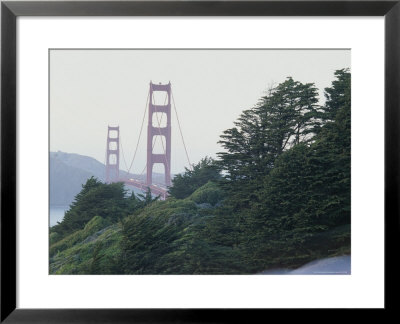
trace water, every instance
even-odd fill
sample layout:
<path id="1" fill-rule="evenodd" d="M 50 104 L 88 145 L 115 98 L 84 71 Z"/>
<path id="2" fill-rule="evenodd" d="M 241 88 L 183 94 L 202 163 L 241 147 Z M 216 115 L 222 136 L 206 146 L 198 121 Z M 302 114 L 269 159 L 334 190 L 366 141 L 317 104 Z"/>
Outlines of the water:
<path id="1" fill-rule="evenodd" d="M 69 208 L 69 206 L 60 206 L 50 205 L 50 227 L 55 225 L 58 223 L 56 222 L 61 222 L 64 216 L 66 210 L 67 211 Z"/>

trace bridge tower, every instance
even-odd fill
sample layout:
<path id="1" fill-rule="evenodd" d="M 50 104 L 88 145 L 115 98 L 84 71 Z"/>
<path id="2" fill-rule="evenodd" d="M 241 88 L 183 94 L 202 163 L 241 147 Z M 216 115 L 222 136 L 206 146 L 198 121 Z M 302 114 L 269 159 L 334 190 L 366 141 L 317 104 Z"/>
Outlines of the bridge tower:
<path id="1" fill-rule="evenodd" d="M 119 176 L 119 126 L 114 127 L 108 126 L 107 140 L 106 159 L 106 183 L 110 183 L 118 180 Z"/>
<path id="2" fill-rule="evenodd" d="M 154 164 L 159 163 L 164 165 L 165 175 L 165 186 L 171 186 L 171 175 L 170 171 L 171 161 L 171 83 L 165 84 L 154 84 L 150 81 L 150 95 L 149 106 L 148 125 L 147 148 L 147 172 L 146 185 L 152 185 L 152 176 Z M 165 136 L 165 145 L 163 154 L 153 154 L 153 136 Z M 168 101 L 165 105 L 156 105 L 153 101 L 153 93 L 154 91 L 166 92 Z M 153 125 L 153 114 L 158 112 L 165 113 L 167 120 L 166 127 L 160 127 L 160 125 Z"/>

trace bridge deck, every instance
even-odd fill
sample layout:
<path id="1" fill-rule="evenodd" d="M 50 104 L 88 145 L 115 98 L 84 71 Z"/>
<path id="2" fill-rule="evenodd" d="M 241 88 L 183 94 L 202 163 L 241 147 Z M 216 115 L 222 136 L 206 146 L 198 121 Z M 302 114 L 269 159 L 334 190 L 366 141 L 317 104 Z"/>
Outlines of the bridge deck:
<path id="1" fill-rule="evenodd" d="M 167 189 L 153 184 L 149 185 L 146 184 L 140 181 L 133 179 L 119 179 L 118 182 L 122 182 L 126 184 L 147 192 L 147 188 L 151 188 L 150 189 L 153 195 L 160 196 L 161 200 L 165 200 L 168 195 L 168 193 Z"/>

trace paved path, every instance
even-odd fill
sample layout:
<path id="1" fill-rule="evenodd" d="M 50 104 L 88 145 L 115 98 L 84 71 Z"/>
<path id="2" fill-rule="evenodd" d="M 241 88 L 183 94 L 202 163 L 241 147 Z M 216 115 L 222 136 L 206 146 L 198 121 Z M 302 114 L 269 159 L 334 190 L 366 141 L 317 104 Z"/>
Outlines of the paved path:
<path id="1" fill-rule="evenodd" d="M 316 260 L 306 264 L 298 269 L 293 270 L 283 269 L 279 269 L 267 270 L 260 273 L 261 274 L 269 274 L 267 275 L 275 274 L 282 275 L 280 274 L 291 275 L 344 275 L 351 274 L 351 256 L 338 256 L 340 257 L 335 257 Z"/>

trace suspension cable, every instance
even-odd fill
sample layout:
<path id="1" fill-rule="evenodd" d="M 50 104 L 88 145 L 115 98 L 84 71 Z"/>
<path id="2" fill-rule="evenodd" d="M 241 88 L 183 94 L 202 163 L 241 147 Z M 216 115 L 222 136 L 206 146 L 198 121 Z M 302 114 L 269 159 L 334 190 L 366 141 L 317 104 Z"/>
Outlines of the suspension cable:
<path id="1" fill-rule="evenodd" d="M 121 150 L 122 155 L 124 163 L 126 169 L 128 169 L 124 153 L 122 142 L 122 137 L 120 136 L 119 135 L 119 139 Z M 127 178 L 129 173 L 129 171 L 126 175 Z"/>
<path id="2" fill-rule="evenodd" d="M 156 136 L 153 142 L 152 140 L 152 152 L 157 141 L 157 137 Z M 163 118 L 163 114 L 161 115 L 160 120 L 159 122 L 158 120 L 158 116 L 156 112 L 157 121 L 160 127 L 161 122 Z M 140 175 L 144 174 L 145 171 L 147 167 L 147 160 L 145 166 L 140 174 Z M 160 135 L 161 138 L 160 139 L 162 143 L 164 151 L 164 153 L 166 156 L 162 138 Z M 164 101 L 164 105 L 166 104 L 167 96 L 166 94 Z M 155 103 L 154 93 L 153 95 L 153 100 Z"/>
<path id="3" fill-rule="evenodd" d="M 180 133 L 182 141 L 185 151 L 188 163 L 189 163 L 189 167 L 192 171 L 192 164 L 190 162 L 189 156 L 187 150 L 184 139 L 180 123 L 177 111 L 173 94 L 172 89 L 171 90 L 171 94 L 172 100 L 174 107 L 175 113 L 177 120 Z"/>
<path id="4" fill-rule="evenodd" d="M 172 90 L 171 88 L 171 96 L 178 125 L 182 141 L 185 151 L 186 156 L 190 169 L 193 170 L 192 166 L 187 149 L 182 131 L 178 114 L 176 107 L 175 101 Z M 150 91 L 149 91 L 146 102 L 145 112 L 143 116 L 141 128 L 139 137 L 131 164 L 128 170 L 128 175 L 131 168 L 137 152 L 140 139 L 142 132 L 143 127 L 149 99 L 150 97 Z M 160 138 L 167 166 L 169 168 L 166 154 L 166 150 L 164 145 L 164 141 L 162 139 L 161 128 L 161 124 L 163 117 L 161 114 L 160 120 L 156 112 L 156 117 L 158 125 L 159 133 Z M 152 143 L 152 150 L 153 150 L 157 140 L 157 136 Z M 147 161 L 145 166 L 140 174 L 142 176 L 147 167 Z M 155 101 L 154 94 L 153 92 L 152 97 L 154 104 L 156 104 Z M 166 104 L 167 94 L 164 101 L 164 105 Z M 123 157 L 124 157 L 123 149 L 122 151 Z M 122 143 L 121 146 L 122 149 Z"/>
<path id="5" fill-rule="evenodd" d="M 143 128 L 144 123 L 147 110 L 148 106 L 148 102 L 150 97 L 150 92 L 149 92 L 147 97 L 146 102 L 145 108 L 142 120 L 140 131 L 138 139 L 134 153 L 131 163 L 127 171 L 127 174 L 129 174 L 131 169 L 133 165 L 133 163 L 137 154 L 138 148 L 140 141 Z"/>

